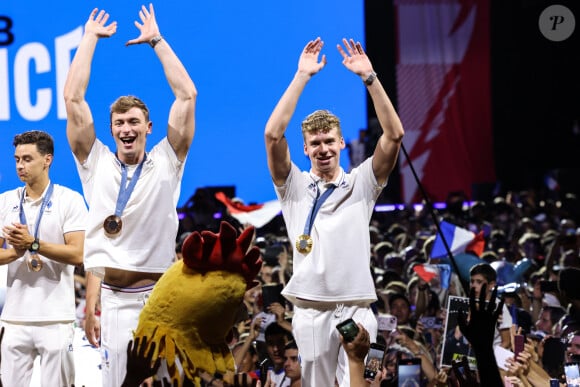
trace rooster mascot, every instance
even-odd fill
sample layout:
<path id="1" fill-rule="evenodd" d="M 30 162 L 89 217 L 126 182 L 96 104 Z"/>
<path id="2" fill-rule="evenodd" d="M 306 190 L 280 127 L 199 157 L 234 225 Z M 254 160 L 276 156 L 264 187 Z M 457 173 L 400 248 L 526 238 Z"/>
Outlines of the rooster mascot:
<path id="1" fill-rule="evenodd" d="M 226 338 L 234 325 L 246 290 L 256 285 L 255 279 L 262 264 L 259 247 L 252 246 L 254 227 L 246 228 L 238 238 L 236 230 L 228 222 L 222 222 L 218 234 L 209 231 L 195 232 L 188 236 L 182 247 L 183 259 L 175 262 L 158 281 L 140 315 L 139 323 L 134 335 L 135 340 L 146 341 L 149 349 L 154 345 L 153 359 L 161 358 L 165 360 L 171 379 L 178 380 L 181 387 L 180 367 L 184 378 L 200 386 L 200 372 L 227 374 L 233 374 L 235 369 L 233 357 L 226 342 Z"/>

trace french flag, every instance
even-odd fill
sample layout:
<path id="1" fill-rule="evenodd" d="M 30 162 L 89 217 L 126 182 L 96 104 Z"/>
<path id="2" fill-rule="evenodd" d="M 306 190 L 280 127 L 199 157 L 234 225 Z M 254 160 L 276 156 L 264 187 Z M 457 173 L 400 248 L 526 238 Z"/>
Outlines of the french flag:
<path id="1" fill-rule="evenodd" d="M 446 264 L 420 264 L 413 266 L 413 270 L 417 273 L 419 277 L 428 283 L 435 278 L 438 278 L 441 288 L 448 289 L 451 277 L 451 269 L 450 265 Z"/>
<path id="2" fill-rule="evenodd" d="M 247 205 L 229 198 L 222 192 L 217 192 L 215 195 L 216 199 L 225 205 L 231 215 L 242 224 L 249 224 L 259 229 L 268 223 L 277 215 L 281 212 L 281 206 L 279 201 L 277 200 L 268 201 L 261 204 Z"/>
<path id="3" fill-rule="evenodd" d="M 431 258 L 441 258 L 447 256 L 447 252 L 444 245 L 441 234 L 443 235 L 453 255 L 466 252 L 471 252 L 479 256 L 482 254 L 485 246 L 485 241 L 483 231 L 480 231 L 478 234 L 445 221 L 440 221 L 440 231 L 442 232 L 437 234 L 431 253 Z"/>

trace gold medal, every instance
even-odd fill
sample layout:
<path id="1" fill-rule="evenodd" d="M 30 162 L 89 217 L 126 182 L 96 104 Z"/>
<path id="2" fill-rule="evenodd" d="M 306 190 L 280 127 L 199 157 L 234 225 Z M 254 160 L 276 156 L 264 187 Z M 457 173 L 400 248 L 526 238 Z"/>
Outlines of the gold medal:
<path id="1" fill-rule="evenodd" d="M 122 220 L 119 216 L 113 215 L 111 215 L 106 218 L 103 224 L 104 230 L 106 235 L 110 237 L 117 236 L 115 235 L 119 234 L 122 228 Z"/>
<path id="2" fill-rule="evenodd" d="M 40 271 L 43 267 L 43 263 L 39 256 L 36 254 L 32 254 L 28 257 L 27 264 L 30 270 L 36 272 Z"/>
<path id="3" fill-rule="evenodd" d="M 313 242 L 312 238 L 308 235 L 303 234 L 299 236 L 298 237 L 296 241 L 296 248 L 301 254 L 306 255 L 310 253 L 312 249 L 313 243 Z"/>

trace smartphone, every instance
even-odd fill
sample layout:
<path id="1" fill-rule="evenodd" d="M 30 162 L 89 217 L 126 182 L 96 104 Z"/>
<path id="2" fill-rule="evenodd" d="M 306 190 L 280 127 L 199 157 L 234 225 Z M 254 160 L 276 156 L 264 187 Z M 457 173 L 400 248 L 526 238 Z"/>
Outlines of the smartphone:
<path id="1" fill-rule="evenodd" d="M 566 385 L 569 386 L 575 387 L 580 386 L 580 374 L 579 367 L 578 363 L 573 362 L 575 363 L 566 363 L 564 367 L 566 379 Z"/>
<path id="2" fill-rule="evenodd" d="M 383 331 L 390 332 L 395 330 L 397 326 L 397 317 L 390 314 L 381 314 L 377 316 L 378 327 L 378 331 Z"/>
<path id="3" fill-rule="evenodd" d="M 357 335 L 359 331 L 358 325 L 350 318 L 336 325 L 337 330 L 339 331 L 343 338 L 345 342 L 352 342 Z"/>
<path id="4" fill-rule="evenodd" d="M 429 332 L 424 332 L 423 335 L 425 342 L 428 346 L 432 346 L 433 345 L 433 341 L 432 334 Z"/>
<path id="5" fill-rule="evenodd" d="M 370 348 L 365 365 L 364 374 L 364 378 L 367 379 L 373 380 L 377 374 L 381 369 L 386 347 L 382 344 L 375 343 L 371 343 Z"/>
<path id="6" fill-rule="evenodd" d="M 557 281 L 551 280 L 540 280 L 540 288 L 541 292 L 558 292 Z"/>
<path id="7" fill-rule="evenodd" d="M 419 320 L 423 325 L 425 329 L 438 329 L 442 327 L 442 319 L 435 317 L 421 317 Z"/>
<path id="8" fill-rule="evenodd" d="M 279 303 L 283 306 L 285 306 L 285 300 L 281 293 L 283 288 L 283 284 L 269 284 L 262 286 L 262 298 L 263 308 L 266 312 L 269 306 L 273 303 Z"/>
<path id="9" fill-rule="evenodd" d="M 421 358 L 411 358 L 409 359 L 399 359 L 397 368 L 398 376 L 398 387 L 415 386 L 420 386 L 422 377 L 421 376 Z"/>
<path id="10" fill-rule="evenodd" d="M 524 350 L 525 336 L 522 334 L 517 334 L 515 335 L 514 336 L 514 359 L 516 359 L 519 353 L 523 351 Z"/>
<path id="11" fill-rule="evenodd" d="M 510 314 L 512 318 L 512 324 L 515 325 L 519 325 L 518 323 L 517 308 L 515 304 L 513 304 L 509 306 L 509 308 Z"/>

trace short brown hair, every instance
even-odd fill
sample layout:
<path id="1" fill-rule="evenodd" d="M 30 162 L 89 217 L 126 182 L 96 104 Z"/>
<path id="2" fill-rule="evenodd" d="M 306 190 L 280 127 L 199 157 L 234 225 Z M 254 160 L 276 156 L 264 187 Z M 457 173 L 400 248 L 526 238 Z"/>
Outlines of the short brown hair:
<path id="1" fill-rule="evenodd" d="M 144 113 L 145 119 L 148 123 L 149 119 L 149 111 L 147 107 L 144 102 L 140 99 L 134 96 L 128 95 L 130 96 L 122 96 L 117 99 L 110 107 L 110 120 L 112 125 L 112 113 L 125 113 L 134 107 L 138 108 Z"/>
<path id="2" fill-rule="evenodd" d="M 339 118 L 327 110 L 317 110 L 309 115 L 303 120 L 302 125 L 302 134 L 308 133 L 327 132 L 334 128 L 337 128 L 338 133 L 341 137 L 342 135 Z"/>
<path id="3" fill-rule="evenodd" d="M 43 131 L 33 130 L 35 131 L 29 131 L 16 135 L 13 140 L 13 146 L 16 147 L 20 145 L 27 144 L 36 144 L 37 149 L 40 154 L 45 155 L 49 154 L 54 156 L 54 142 L 52 137 L 47 133 Z"/>

